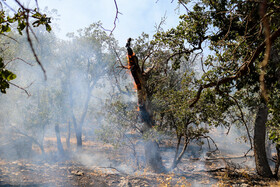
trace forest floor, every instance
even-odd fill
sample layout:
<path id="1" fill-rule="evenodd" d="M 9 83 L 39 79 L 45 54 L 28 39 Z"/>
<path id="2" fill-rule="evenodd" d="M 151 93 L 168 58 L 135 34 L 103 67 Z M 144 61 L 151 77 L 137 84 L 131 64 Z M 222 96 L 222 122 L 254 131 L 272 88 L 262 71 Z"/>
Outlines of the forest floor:
<path id="1" fill-rule="evenodd" d="M 279 181 L 260 178 L 256 175 L 254 170 L 247 167 L 241 167 L 240 164 L 234 164 L 233 160 L 245 159 L 229 155 L 233 159 L 221 158 L 219 154 L 206 155 L 194 155 L 186 154 L 178 168 L 166 174 L 156 174 L 144 169 L 137 169 L 132 167 L 134 159 L 130 157 L 127 148 L 115 149 L 113 146 L 96 141 L 84 141 L 83 150 L 72 152 L 66 152 L 64 157 L 59 156 L 55 151 L 56 138 L 49 138 L 46 145 L 46 153 L 45 157 L 39 156 L 38 153 L 29 158 L 12 159 L 7 157 L 0 159 L 0 186 L 99 186 L 179 186 L 280 186 Z M 170 161 L 168 156 L 172 153 L 167 147 L 163 148 L 163 161 L 167 166 Z M 253 159 L 248 156 L 248 160 Z M 35 154 L 37 149 L 34 149 Z"/>

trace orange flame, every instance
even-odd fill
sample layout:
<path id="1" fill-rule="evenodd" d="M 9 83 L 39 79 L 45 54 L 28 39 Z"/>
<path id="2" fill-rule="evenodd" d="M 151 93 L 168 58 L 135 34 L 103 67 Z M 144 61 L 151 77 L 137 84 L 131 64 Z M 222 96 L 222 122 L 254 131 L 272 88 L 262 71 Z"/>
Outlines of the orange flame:
<path id="1" fill-rule="evenodd" d="M 132 56 L 131 55 L 127 55 L 128 64 L 127 68 L 130 69 L 131 69 L 131 68 L 132 64 L 131 66 L 132 60 L 131 58 L 136 55 L 135 54 L 134 52 Z M 133 88 L 135 91 L 136 93 L 138 89 L 136 82 L 135 84 L 135 82 L 134 80 L 133 83 Z M 137 106 L 137 110 L 139 113 L 140 109 L 139 106 Z M 133 78 L 131 72 L 128 73 L 131 75 L 132 79 Z"/>
<path id="2" fill-rule="evenodd" d="M 132 57 L 131 55 L 127 55 L 128 64 L 127 68 L 130 69 L 131 69 L 131 61 L 133 60 L 129 60 L 134 56 L 135 56 L 135 53 L 133 53 Z M 137 86 L 134 80 L 133 83 L 133 88 L 136 92 L 137 90 Z M 129 74 L 132 76 L 130 72 Z"/>
<path id="3" fill-rule="evenodd" d="M 130 60 L 134 55 L 135 57 L 135 53 L 133 53 L 132 57 L 131 55 L 127 55 L 128 63 L 128 64 L 127 68 L 130 69 L 131 69 L 131 60 Z"/>

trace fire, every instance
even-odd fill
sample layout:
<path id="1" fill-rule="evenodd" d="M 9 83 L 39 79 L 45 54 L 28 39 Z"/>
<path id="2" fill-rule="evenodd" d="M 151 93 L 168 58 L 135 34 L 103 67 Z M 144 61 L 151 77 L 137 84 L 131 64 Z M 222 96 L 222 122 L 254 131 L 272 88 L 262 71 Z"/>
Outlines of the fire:
<path id="1" fill-rule="evenodd" d="M 133 62 L 132 57 L 136 55 L 135 54 L 134 52 L 132 55 L 127 55 L 128 64 L 127 68 L 130 70 L 131 70 L 132 64 Z M 133 88 L 137 93 L 138 88 L 139 89 L 136 83 L 135 82 L 134 80 L 133 82 Z M 130 73 L 132 72 L 129 73 L 132 77 L 133 78 L 132 74 Z"/>
<path id="2" fill-rule="evenodd" d="M 131 68 L 133 61 L 129 59 L 133 59 L 131 58 L 136 55 L 135 54 L 134 52 L 132 55 L 127 55 L 128 64 L 127 68 L 130 69 L 131 69 Z"/>
<path id="3" fill-rule="evenodd" d="M 133 60 L 133 56 L 135 56 L 135 53 L 131 54 L 133 55 L 127 55 L 128 64 L 127 69 L 131 70 L 132 67 L 134 62 Z M 140 85 L 137 85 L 131 71 L 129 73 L 132 77 L 134 81 L 133 82 L 133 88 L 136 92 L 137 94 L 137 92 L 140 88 Z M 139 113 L 140 109 L 139 106 L 137 106 L 137 110 Z"/>

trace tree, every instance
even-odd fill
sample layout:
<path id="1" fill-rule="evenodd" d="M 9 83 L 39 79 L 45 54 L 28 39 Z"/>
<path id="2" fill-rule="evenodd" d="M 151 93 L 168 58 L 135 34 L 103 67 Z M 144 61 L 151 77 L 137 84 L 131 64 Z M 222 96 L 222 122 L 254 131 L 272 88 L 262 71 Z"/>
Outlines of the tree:
<path id="1" fill-rule="evenodd" d="M 179 67 L 181 58 L 189 59 L 192 54 L 198 56 L 203 53 L 206 59 L 201 65 L 204 72 L 197 87 L 197 94 L 190 102 L 190 107 L 194 107 L 201 98 L 202 94 L 211 90 L 218 97 L 234 101 L 235 97 L 246 90 L 253 94 L 261 93 L 258 98 L 249 98 L 244 95 L 243 99 L 250 100 L 257 99 L 258 102 L 251 102 L 246 106 L 252 109 L 258 107 L 256 104 L 263 105 L 268 101 L 270 89 L 271 81 L 277 77 L 267 78 L 274 73 L 265 74 L 266 69 L 271 65 L 267 62 L 270 56 L 270 50 L 278 40 L 280 33 L 277 6 L 278 8 L 279 1 L 263 1 L 259 2 L 255 1 L 246 2 L 242 1 L 202 1 L 196 2 L 192 7 L 192 10 L 187 9 L 187 13 L 180 16 L 181 21 L 177 27 L 161 33 L 156 34 L 157 39 L 167 44 L 173 54 L 170 59 L 174 60 L 174 68 Z M 258 159 L 261 154 L 265 158 L 264 143 L 257 143 L 265 140 L 265 120 L 260 120 L 266 117 L 256 118 L 255 133 L 261 133 L 254 136 L 257 146 L 254 146 L 257 169 L 258 174 L 267 177 L 271 177 L 272 173 L 267 163 L 266 159 Z M 231 105 L 239 104 L 235 102 L 224 102 L 223 112 L 227 111 Z M 203 47 L 206 43 L 211 51 L 205 52 Z M 178 1 L 183 4 L 188 6 L 188 2 Z M 205 71 L 205 65 L 208 71 Z"/>
<path id="2" fill-rule="evenodd" d="M 107 36 L 106 32 L 100 29 L 100 23 L 96 23 L 80 31 L 78 36 L 73 36 L 71 41 L 67 43 L 63 43 L 61 46 L 68 49 L 63 51 L 60 58 L 63 62 L 63 66 L 61 66 L 63 73 L 64 91 L 67 95 L 70 111 L 70 117 L 73 123 L 76 135 L 78 149 L 82 147 L 82 130 L 87 118 L 93 92 L 95 88 L 103 84 L 102 80 L 108 73 L 108 69 L 113 63 L 112 55 L 110 45 L 113 45 L 115 41 L 112 37 Z"/>

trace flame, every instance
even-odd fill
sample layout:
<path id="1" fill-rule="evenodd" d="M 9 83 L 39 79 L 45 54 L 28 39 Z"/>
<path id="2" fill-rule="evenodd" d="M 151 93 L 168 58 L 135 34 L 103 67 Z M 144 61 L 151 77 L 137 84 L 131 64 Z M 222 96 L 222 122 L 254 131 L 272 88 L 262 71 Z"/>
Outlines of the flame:
<path id="1" fill-rule="evenodd" d="M 132 61 L 133 63 L 132 58 L 134 55 L 135 57 L 135 53 L 131 54 L 133 55 L 127 55 L 128 64 L 127 68 L 130 70 L 132 65 Z M 134 80 L 133 83 L 133 88 L 137 94 L 138 87 L 136 83 L 135 82 Z M 137 106 L 137 110 L 139 113 L 140 109 L 139 106 Z M 128 73 L 131 75 L 132 79 L 133 78 L 131 72 Z"/>
<path id="2" fill-rule="evenodd" d="M 131 61 L 130 59 L 134 56 L 135 56 L 135 53 L 133 53 L 133 55 L 127 55 L 128 64 L 127 68 L 130 69 L 131 69 L 132 64 L 131 66 L 132 59 Z M 135 82 L 134 80 L 133 82 L 133 88 L 137 93 L 137 90 L 138 88 L 136 83 Z M 129 74 L 132 76 L 130 72 Z"/>
<path id="3" fill-rule="evenodd" d="M 134 56 L 135 56 L 135 53 L 131 54 L 133 55 L 127 55 L 128 64 L 127 68 L 130 69 L 131 69 L 131 62 L 133 61 L 129 60 Z"/>
<path id="4" fill-rule="evenodd" d="M 137 90 L 137 86 L 134 80 L 133 83 L 133 88 L 136 92 Z"/>

